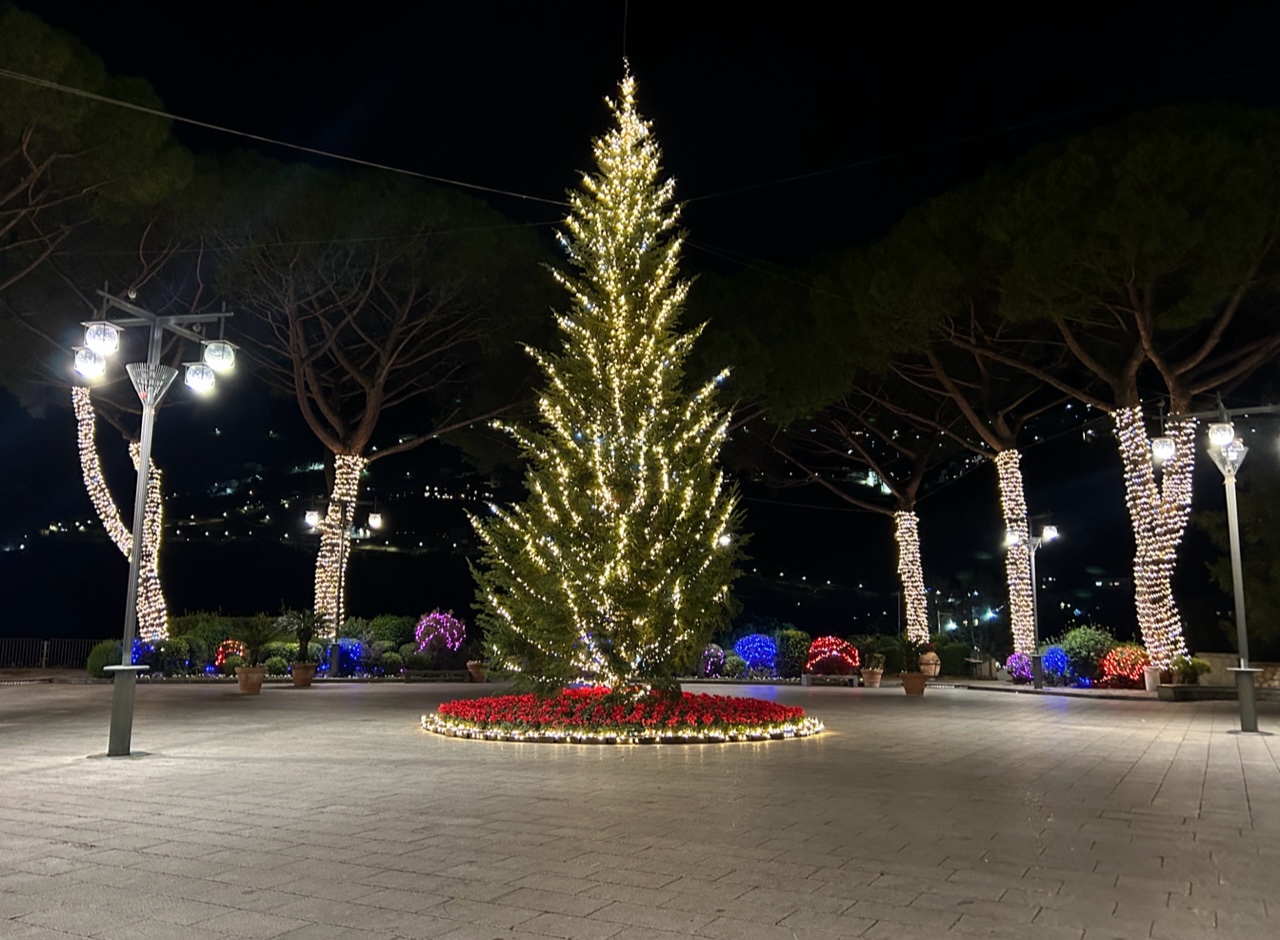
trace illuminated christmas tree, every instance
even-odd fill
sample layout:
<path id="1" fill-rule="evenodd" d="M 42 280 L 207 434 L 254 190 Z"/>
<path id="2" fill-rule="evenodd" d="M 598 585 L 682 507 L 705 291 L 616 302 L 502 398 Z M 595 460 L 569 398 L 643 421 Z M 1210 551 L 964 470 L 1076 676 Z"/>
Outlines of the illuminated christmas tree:
<path id="1" fill-rule="evenodd" d="M 627 73 L 617 101 L 608 101 L 616 126 L 593 144 L 597 172 L 583 175 L 582 190 L 569 193 L 571 210 L 560 238 L 572 267 L 552 273 L 571 295 L 571 310 L 556 317 L 563 339 L 558 353 L 533 352 L 546 380 L 539 401 L 541 429 L 511 428 L 526 461 L 527 499 L 509 511 L 493 507 L 493 518 L 472 520 L 483 543 L 484 559 L 477 571 L 480 616 L 489 648 L 497 663 L 518 671 L 523 685 L 547 689 L 585 678 L 617 689 L 632 686 L 674 687 L 674 675 L 690 670 L 726 612 L 736 556 L 736 491 L 725 483 L 717 463 L 729 416 L 714 406 L 714 392 L 726 371 L 690 394 L 682 390 L 682 365 L 700 330 L 676 331 L 689 282 L 675 279 L 683 237 L 676 229 L 680 209 L 670 203 L 675 181 L 658 182 L 660 150 L 635 108 L 635 81 Z"/>

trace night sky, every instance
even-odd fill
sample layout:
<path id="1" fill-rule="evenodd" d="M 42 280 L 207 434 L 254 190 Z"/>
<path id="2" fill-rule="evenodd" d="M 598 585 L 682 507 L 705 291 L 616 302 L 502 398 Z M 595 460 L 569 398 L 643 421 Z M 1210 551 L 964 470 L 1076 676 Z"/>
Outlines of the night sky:
<path id="1" fill-rule="evenodd" d="M 640 110 L 652 120 L 691 232 L 685 271 L 767 265 L 783 276 L 803 277 L 802 267 L 818 254 L 875 238 L 917 204 L 1041 143 L 1116 119 L 1131 110 L 1190 100 L 1221 100 L 1280 107 L 1280 59 L 1273 49 L 1279 17 L 1268 3 L 1204 5 L 1200 13 L 1154 4 L 1020 8 L 1016 18 L 971 6 L 941 15 L 924 6 L 794 4 L 756 13 L 737 3 L 591 2 L 309 6 L 301 13 L 268 4 L 24 3 L 20 6 L 81 37 L 115 73 L 144 75 L 175 115 L 517 195 L 487 194 L 494 206 L 520 223 L 554 223 L 563 211 L 555 203 L 589 163 L 589 140 L 608 125 L 602 97 L 615 89 L 625 52 L 640 83 Z M 1056 523 L 1078 533 L 1059 555 L 1067 578 L 1094 564 L 1122 576 L 1128 563 L 1118 463 L 1106 433 L 1086 447 L 1074 433 L 1027 455 L 1032 511 L 1054 509 Z M 802 567 L 819 579 L 865 571 L 866 581 L 891 591 L 892 555 L 888 522 L 877 517 L 748 502 L 757 566 Z M 0 391 L 0 479 L 23 481 L 25 496 L 0 502 L 0 542 L 41 512 L 89 511 L 76 472 L 73 425 L 68 412 L 32 422 Z M 981 471 L 922 503 L 926 568 L 933 554 L 955 570 L 999 551 L 990 471 Z M 206 406 L 164 445 L 179 453 L 196 453 L 214 425 L 236 426 L 236 415 L 263 405 L 244 388 L 238 405 Z M 252 144 L 225 134 L 178 126 L 179 137 L 194 150 L 230 150 Z M 853 632 L 849 622 L 816 622 L 838 617 L 839 599 L 804 623 L 805 598 L 795 619 L 806 629 Z M 4 632 L 66 634 L 53 622 Z M 279 160 L 300 158 L 283 148 L 260 147 Z M 19 601 L 19 612 L 38 619 L 39 604 Z M 818 504 L 825 501 L 790 492 L 785 498 Z M 304 449 L 315 446 L 302 430 L 296 439 Z M 0 562 L 7 597 L 14 587 Z"/>

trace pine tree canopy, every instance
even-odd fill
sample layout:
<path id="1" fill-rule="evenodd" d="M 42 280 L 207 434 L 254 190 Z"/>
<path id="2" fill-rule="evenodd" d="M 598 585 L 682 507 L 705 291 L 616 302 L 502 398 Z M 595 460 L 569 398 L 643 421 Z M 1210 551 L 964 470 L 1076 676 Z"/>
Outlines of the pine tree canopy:
<path id="1" fill-rule="evenodd" d="M 562 339 L 558 353 L 531 351 L 544 374 L 539 428 L 509 428 L 525 456 L 527 497 L 521 505 L 472 521 L 482 541 L 483 559 L 477 570 L 479 619 L 494 660 L 518 672 L 522 686 L 549 689 L 584 679 L 617 689 L 639 686 L 674 688 L 674 677 L 691 666 L 726 613 L 738 555 L 736 490 L 724 481 L 717 461 L 729 419 L 713 402 L 723 372 L 691 395 L 682 389 L 683 363 L 700 330 L 676 331 L 689 282 L 676 279 L 683 236 L 676 228 L 680 208 L 670 204 L 675 181 L 658 182 L 660 152 L 647 123 L 635 111 L 635 79 L 625 74 L 617 101 L 607 100 L 616 126 L 593 144 L 596 172 L 584 175 L 581 191 L 570 192 L 571 209 L 561 241 L 571 268 L 551 272 L 572 298 L 568 312 L 556 316 Z"/>

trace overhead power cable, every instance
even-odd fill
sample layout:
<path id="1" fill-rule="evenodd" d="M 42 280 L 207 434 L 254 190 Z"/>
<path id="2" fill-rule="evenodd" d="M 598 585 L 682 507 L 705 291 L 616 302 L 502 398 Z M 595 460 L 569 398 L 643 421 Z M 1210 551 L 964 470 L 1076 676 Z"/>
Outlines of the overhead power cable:
<path id="1" fill-rule="evenodd" d="M 272 138 L 174 114 L 166 111 L 118 99 L 7 69 L 0 68 L 0 76 L 23 82 L 47 89 L 119 107 L 176 122 L 333 160 L 472 190 L 554 205 L 568 206 L 565 200 L 555 200 L 433 175 Z"/>

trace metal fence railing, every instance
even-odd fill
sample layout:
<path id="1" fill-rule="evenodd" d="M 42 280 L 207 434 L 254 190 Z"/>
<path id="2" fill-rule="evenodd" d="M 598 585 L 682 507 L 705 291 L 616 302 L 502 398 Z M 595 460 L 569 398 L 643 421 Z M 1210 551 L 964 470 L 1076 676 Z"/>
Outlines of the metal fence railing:
<path id="1" fill-rule="evenodd" d="M 89 639 L 0 638 L 0 668 L 84 668 L 90 651 L 100 640 Z"/>

